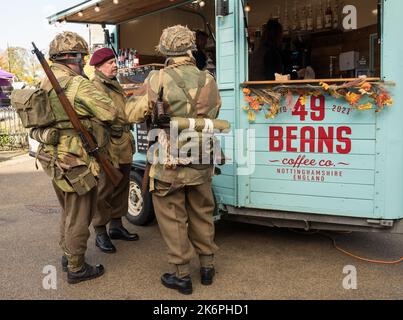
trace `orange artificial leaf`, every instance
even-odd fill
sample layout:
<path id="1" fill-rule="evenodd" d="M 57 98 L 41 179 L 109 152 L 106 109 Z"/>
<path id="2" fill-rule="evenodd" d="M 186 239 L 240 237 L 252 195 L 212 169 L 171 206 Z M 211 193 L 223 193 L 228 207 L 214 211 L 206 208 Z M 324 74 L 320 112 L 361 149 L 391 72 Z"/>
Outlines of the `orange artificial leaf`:
<path id="1" fill-rule="evenodd" d="M 256 115 L 251 109 L 248 113 L 248 121 L 251 122 L 251 123 L 256 121 Z"/>
<path id="2" fill-rule="evenodd" d="M 300 104 L 304 106 L 305 106 L 308 100 L 308 98 L 305 94 L 304 96 L 301 96 L 299 100 Z"/>
<path id="3" fill-rule="evenodd" d="M 373 104 L 372 103 L 368 103 L 366 104 L 360 105 L 356 108 L 361 111 L 369 110 L 373 108 Z"/>
<path id="4" fill-rule="evenodd" d="M 368 92 L 372 89 L 372 85 L 370 83 L 366 82 L 361 85 L 361 89 L 362 89 Z"/>
<path id="5" fill-rule="evenodd" d="M 320 84 L 325 91 L 328 91 L 330 87 L 331 86 L 326 83 L 322 82 L 320 82 Z"/>
<path id="6" fill-rule="evenodd" d="M 353 93 L 354 92 L 348 92 L 345 97 L 346 97 L 346 99 L 349 103 L 351 106 L 355 106 L 359 101 L 362 97 L 361 95 Z"/>

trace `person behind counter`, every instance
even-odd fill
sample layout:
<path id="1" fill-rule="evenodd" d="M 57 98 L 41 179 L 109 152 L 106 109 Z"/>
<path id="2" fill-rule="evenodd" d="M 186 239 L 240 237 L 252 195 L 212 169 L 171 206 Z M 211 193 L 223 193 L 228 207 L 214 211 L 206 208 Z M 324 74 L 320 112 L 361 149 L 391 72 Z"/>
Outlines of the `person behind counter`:
<path id="1" fill-rule="evenodd" d="M 284 70 L 281 47 L 282 46 L 283 30 L 283 26 L 277 21 L 279 20 L 270 19 L 264 27 L 261 43 L 258 49 L 253 54 L 251 58 L 251 67 L 250 80 L 254 81 L 275 80 L 275 73 L 282 74 Z"/>
<path id="2" fill-rule="evenodd" d="M 207 65 L 207 59 L 208 59 L 207 55 L 205 51 L 207 45 L 208 39 L 208 35 L 204 31 L 198 30 L 196 32 L 196 44 L 197 50 L 193 52 L 193 56 L 196 61 L 196 66 L 197 66 L 199 70 L 205 70 L 205 69 Z"/>
<path id="3" fill-rule="evenodd" d="M 299 37 L 288 43 L 283 53 L 283 60 L 285 73 L 290 75 L 291 80 L 306 80 L 315 79 L 316 75 L 312 65 L 311 53 L 312 55 L 311 46 L 308 39 L 303 39 Z"/>

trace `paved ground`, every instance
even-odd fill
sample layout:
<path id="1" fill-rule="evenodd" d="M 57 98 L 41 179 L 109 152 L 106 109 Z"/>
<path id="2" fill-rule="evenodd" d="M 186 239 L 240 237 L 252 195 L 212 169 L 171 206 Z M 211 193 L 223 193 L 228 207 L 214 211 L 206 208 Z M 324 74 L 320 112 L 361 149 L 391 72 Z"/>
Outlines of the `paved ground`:
<path id="1" fill-rule="evenodd" d="M 103 263 L 107 271 L 103 278 L 73 286 L 67 284 L 59 264 L 61 253 L 58 247 L 58 222 L 60 212 L 48 179 L 43 172 L 34 170 L 34 161 L 25 156 L 0 163 L 0 299 L 287 299 L 403 299 L 403 265 L 375 265 L 355 260 L 335 250 L 330 241 L 318 235 L 304 235 L 285 230 L 279 230 L 262 227 L 221 222 L 217 226 L 217 242 L 221 249 L 217 255 L 217 276 L 213 287 L 202 287 L 198 281 L 196 260 L 193 264 L 194 294 L 190 297 L 185 297 L 161 286 L 159 280 L 160 274 L 168 268 L 164 258 L 165 247 L 156 224 L 143 228 L 127 225 L 130 231 L 140 233 L 141 241 L 134 243 L 116 242 L 118 253 L 114 255 L 104 255 L 95 248 L 93 234 L 89 241 L 88 260 L 92 263 Z M 354 233 L 350 234 L 333 234 L 341 246 L 369 257 L 381 259 L 397 259 L 403 255 L 403 235 L 395 235 Z M 355 265 L 358 273 L 358 290 L 344 290 L 342 284 L 345 275 L 342 269 L 347 265 Z M 57 267 L 57 290 L 43 290 L 43 268 L 49 264 Z"/>
<path id="2" fill-rule="evenodd" d="M 0 162 L 4 162 L 5 161 L 10 160 L 18 156 L 19 156 L 23 155 L 27 153 L 27 151 L 18 150 L 15 150 L 11 151 L 0 151 Z"/>

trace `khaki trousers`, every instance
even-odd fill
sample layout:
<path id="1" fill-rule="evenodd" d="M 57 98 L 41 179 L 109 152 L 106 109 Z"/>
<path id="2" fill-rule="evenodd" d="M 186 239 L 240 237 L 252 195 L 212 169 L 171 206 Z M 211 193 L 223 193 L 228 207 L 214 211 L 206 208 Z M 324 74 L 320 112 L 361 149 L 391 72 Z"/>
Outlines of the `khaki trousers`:
<path id="1" fill-rule="evenodd" d="M 60 226 L 60 245 L 69 262 L 68 266 L 70 271 L 75 272 L 79 271 L 84 264 L 84 257 L 87 247 L 87 242 L 90 236 L 89 227 L 95 211 L 96 200 L 97 192 L 96 187 L 82 197 L 75 193 L 68 193 L 61 190 L 53 183 L 54 189 L 62 209 L 62 214 Z"/>
<path id="2" fill-rule="evenodd" d="M 123 176 L 120 184 L 116 187 L 108 180 L 104 173 L 101 174 L 98 186 L 98 199 L 96 211 L 92 222 L 95 229 L 96 228 L 104 227 L 113 219 L 120 219 L 128 213 L 129 190 L 130 186 L 130 180 L 131 164 L 122 164 L 119 169 Z"/>
<path id="3" fill-rule="evenodd" d="M 189 264 L 195 253 L 195 251 L 199 256 L 201 267 L 212 267 L 214 254 L 218 248 L 214 242 L 215 232 L 213 217 L 215 207 L 215 203 L 210 182 L 195 186 L 176 186 L 164 183 L 156 180 L 152 197 L 155 211 L 161 233 L 168 247 L 168 262 L 176 266 L 177 276 L 184 277 L 190 274 Z"/>

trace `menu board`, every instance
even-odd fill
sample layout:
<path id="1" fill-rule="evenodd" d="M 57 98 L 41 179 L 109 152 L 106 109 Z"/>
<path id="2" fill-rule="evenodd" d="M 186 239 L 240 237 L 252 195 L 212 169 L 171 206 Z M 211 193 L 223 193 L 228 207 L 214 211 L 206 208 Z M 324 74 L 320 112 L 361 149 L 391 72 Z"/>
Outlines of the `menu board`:
<path id="1" fill-rule="evenodd" d="M 148 143 L 148 138 L 147 140 L 148 132 L 146 123 L 136 124 L 136 129 L 137 137 L 136 142 L 137 148 L 137 152 L 140 153 L 146 154 L 147 153 Z"/>

